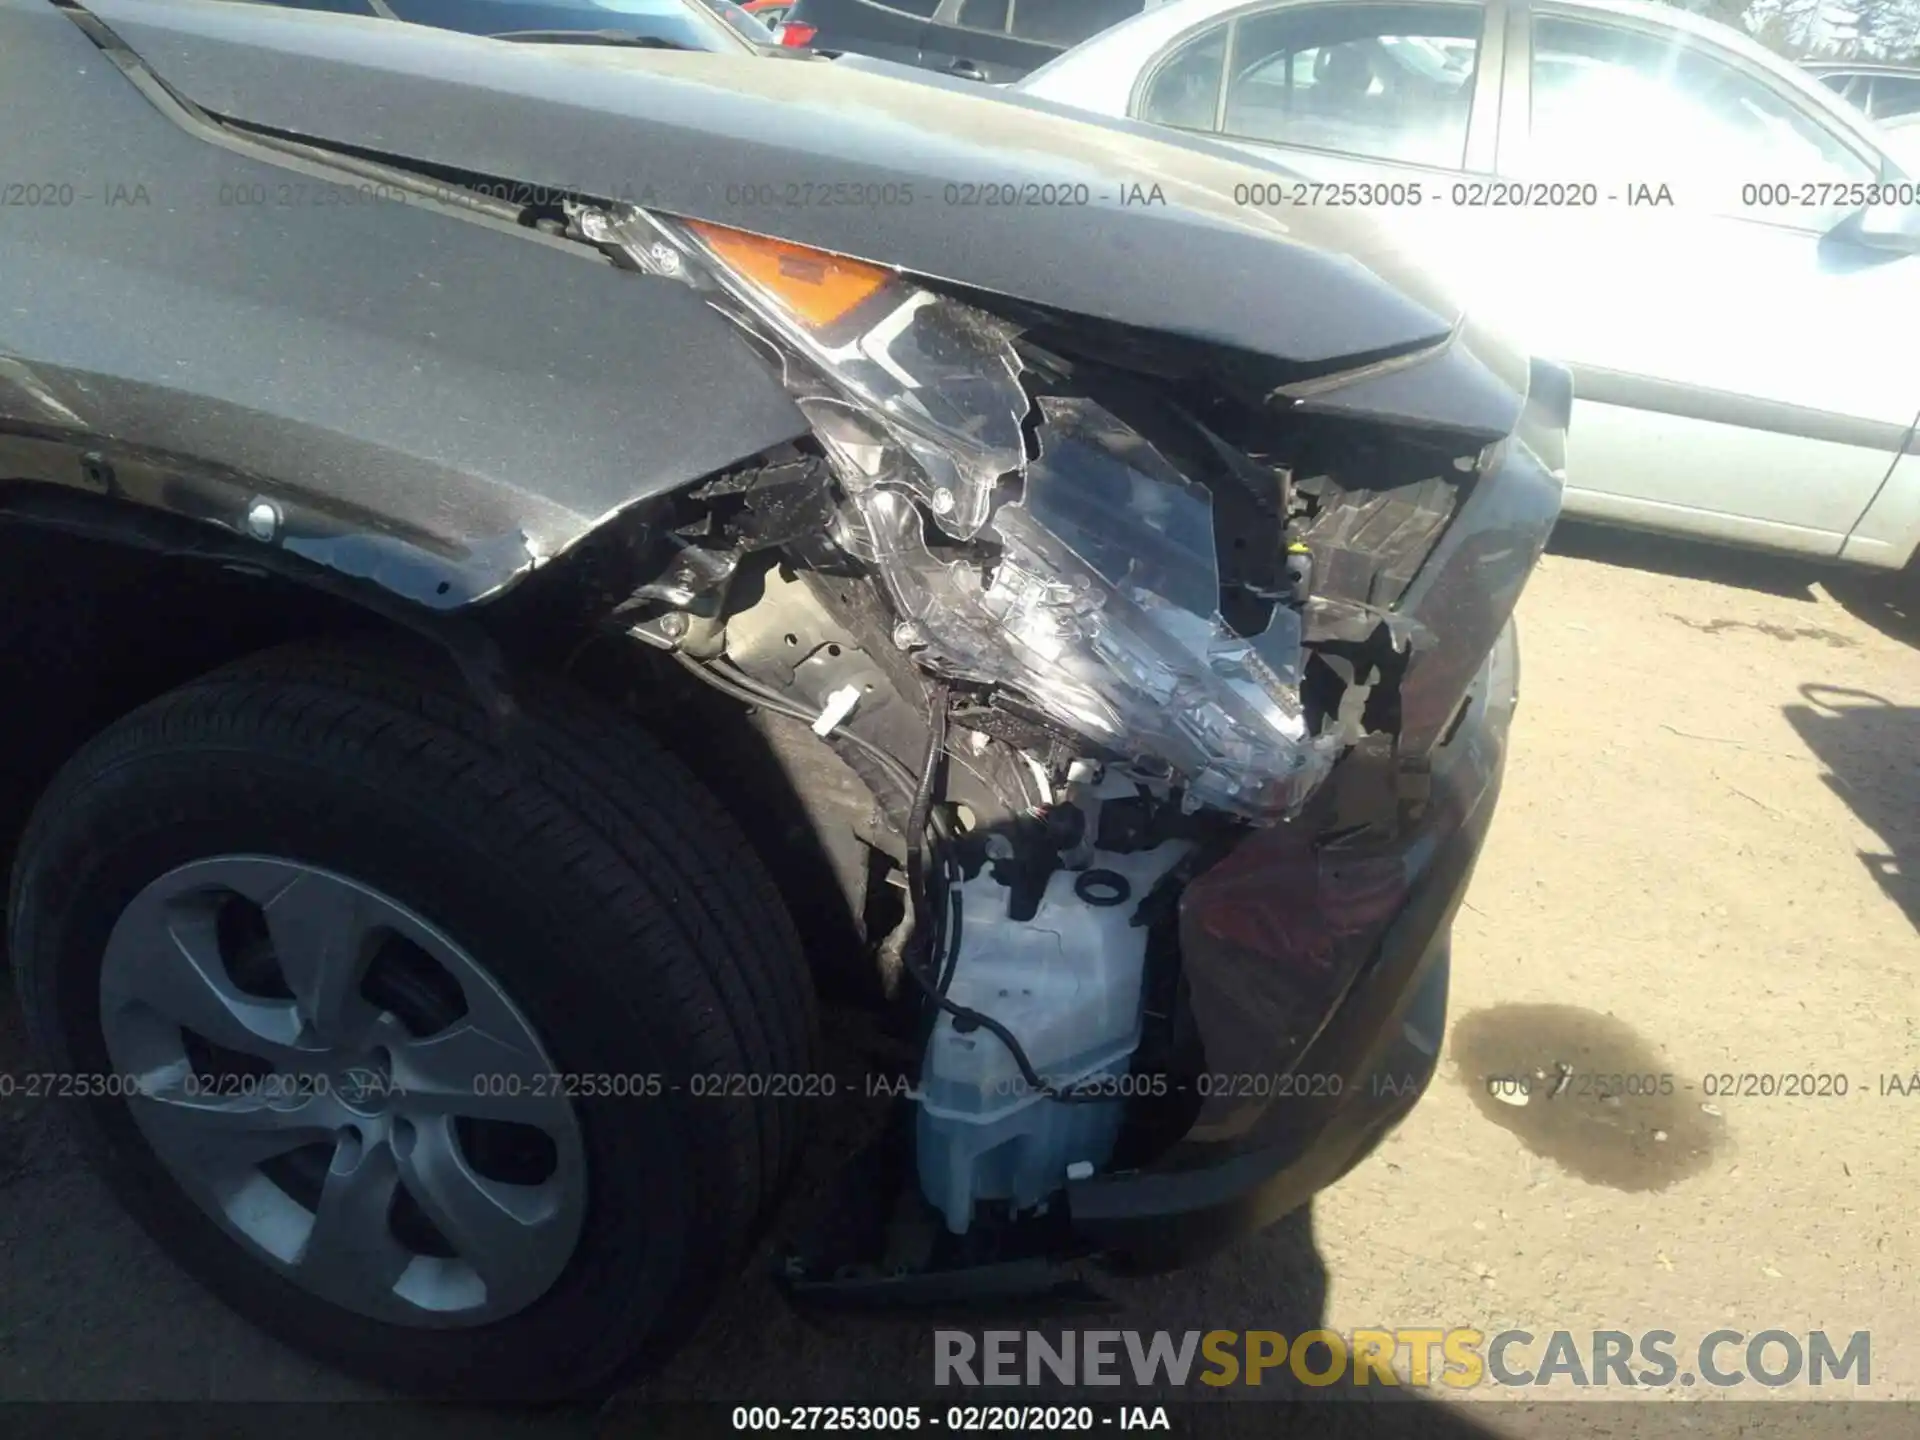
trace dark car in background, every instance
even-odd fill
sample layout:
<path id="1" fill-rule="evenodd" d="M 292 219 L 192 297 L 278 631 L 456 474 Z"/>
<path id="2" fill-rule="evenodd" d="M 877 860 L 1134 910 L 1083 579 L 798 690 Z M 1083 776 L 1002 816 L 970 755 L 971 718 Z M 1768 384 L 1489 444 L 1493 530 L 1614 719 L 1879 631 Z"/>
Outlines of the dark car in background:
<path id="1" fill-rule="evenodd" d="M 774 36 L 767 26 L 731 0 L 258 0 L 276 7 L 362 15 L 469 34 L 531 41 L 576 42 L 723 53 L 774 46 Z"/>
<path id="2" fill-rule="evenodd" d="M 1085 40 L 1147 8 L 1151 0 L 890 0 L 795 0 L 777 33 L 785 46 L 870 56 L 991 83 L 1011 83 Z"/>
<path id="3" fill-rule="evenodd" d="M 1875 120 L 1885 120 L 1908 114 L 1920 113 L 1920 67 L 1852 62 L 1822 62 L 1806 64 L 1803 68 Z"/>

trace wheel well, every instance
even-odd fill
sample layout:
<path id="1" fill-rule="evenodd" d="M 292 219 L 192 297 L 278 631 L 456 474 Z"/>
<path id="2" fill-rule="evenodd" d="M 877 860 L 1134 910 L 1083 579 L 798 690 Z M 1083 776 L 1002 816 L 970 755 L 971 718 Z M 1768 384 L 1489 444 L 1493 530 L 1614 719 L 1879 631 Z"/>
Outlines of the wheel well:
<path id="1" fill-rule="evenodd" d="M 254 652 L 297 640 L 388 636 L 405 631 L 396 620 L 337 596 L 263 573 L 33 526 L 0 524 L 0 672 L 14 701 L 0 711 L 0 878 L 11 872 L 15 844 L 38 798 L 66 760 L 113 721 L 180 684 Z M 865 857 L 840 811 L 819 798 L 827 787 L 739 707 L 705 689 L 639 645 L 615 634 L 596 645 L 584 611 L 567 606 L 509 607 L 496 628 L 512 661 L 509 674 L 549 673 L 626 712 L 677 755 L 740 820 L 786 897 L 816 970 L 841 971 L 860 949 Z M 845 991 L 844 977 L 822 974 L 826 989 Z M 546 593 L 566 585 L 563 575 L 547 577 Z"/>
<path id="2" fill-rule="evenodd" d="M 0 526 L 0 669 L 14 702 L 0 711 L 0 746 L 8 761 L 0 773 L 0 863 L 10 869 L 16 840 L 34 804 L 56 771 L 79 747 L 118 717 L 189 679 L 251 652 L 292 639 L 395 628 L 368 610 L 297 585 L 201 560 L 184 559 L 82 536 L 24 526 Z"/>

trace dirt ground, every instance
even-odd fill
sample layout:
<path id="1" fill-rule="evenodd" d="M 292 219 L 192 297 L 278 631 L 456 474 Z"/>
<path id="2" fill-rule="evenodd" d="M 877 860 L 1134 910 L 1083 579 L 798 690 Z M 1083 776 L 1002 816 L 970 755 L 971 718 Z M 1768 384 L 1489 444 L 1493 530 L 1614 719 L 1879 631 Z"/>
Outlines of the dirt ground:
<path id="1" fill-rule="evenodd" d="M 1487 1327 L 1665 1329 L 1696 1338 L 1716 1328 L 1873 1331 L 1873 1395 L 1920 1398 L 1920 1286 L 1911 1199 L 1920 1187 L 1920 1094 L 1883 1094 L 1881 1077 L 1920 1070 L 1920 588 L 1818 575 L 1778 561 L 1665 544 L 1619 532 L 1564 532 L 1521 602 L 1522 694 L 1503 804 L 1456 932 L 1455 981 L 1442 1083 L 1372 1162 L 1319 1201 L 1314 1219 L 1336 1325 L 1418 1314 Z M 1477 1079 L 1554 1068 L 1558 1061 L 1583 1071 L 1672 1073 L 1677 1093 L 1618 1107 L 1501 1104 Z M 1846 1096 L 1706 1095 L 1709 1075 L 1761 1092 L 1744 1075 L 1845 1075 Z"/>
<path id="2" fill-rule="evenodd" d="M 1920 588 L 1618 533 L 1565 527 L 1521 604 L 1522 692 L 1502 806 L 1456 933 L 1449 1039 L 1433 1092 L 1379 1152 L 1305 1213 L 1189 1274 L 1120 1284 L 1128 1311 L 1096 1324 L 1148 1329 L 1471 1326 L 1484 1330 L 1673 1330 L 1684 1347 L 1717 1328 L 1873 1334 L 1869 1397 L 1920 1399 L 1920 1284 L 1912 1199 L 1920 1190 L 1920 937 Z M 0 1399 L 350 1398 L 368 1393 L 261 1338 L 182 1278 L 112 1207 L 43 1112 L 0 1112 Z M 925 1396 L 933 1369 L 929 1321 L 799 1317 L 755 1273 L 724 1302 L 699 1340 L 633 1397 L 838 1402 Z M 1538 1435 L 1559 1387 L 1543 1396 L 1482 1392 L 1425 1408 L 1480 1433 Z M 1673 1091 L 1604 1104 L 1571 1078 L 1595 1073 L 1673 1076 Z M 1561 1074 L 1569 1092 L 1516 1106 L 1488 1093 L 1488 1074 Z M 1672 1410 L 1610 1409 L 1605 1434 L 1672 1433 Z M 1810 1076 L 1823 1095 L 1743 1094 L 1746 1076 Z M 0 1070 L 26 1069 L 10 1017 L 0 1036 Z M 1714 1392 L 1746 1398 L 1836 1394 L 1792 1387 Z M 831 1159 L 832 1138 L 807 1167 L 813 1184 Z M 1753 1080 L 1756 1092 L 1809 1083 Z"/>

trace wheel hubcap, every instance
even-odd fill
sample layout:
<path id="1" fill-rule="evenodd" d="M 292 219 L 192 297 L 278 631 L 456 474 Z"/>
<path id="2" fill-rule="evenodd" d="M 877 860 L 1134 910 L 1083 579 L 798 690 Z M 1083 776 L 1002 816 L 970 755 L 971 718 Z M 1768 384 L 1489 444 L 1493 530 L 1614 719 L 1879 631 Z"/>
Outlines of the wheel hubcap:
<path id="1" fill-rule="evenodd" d="M 535 1029 L 488 973 L 458 945 L 399 902 L 345 877 L 304 864 L 262 856 L 224 856 L 184 865 L 146 886 L 122 915 L 110 935 L 101 973 L 101 1024 L 116 1074 L 131 1080 L 130 1111 L 157 1156 L 203 1211 L 267 1263 L 322 1298 L 379 1319 L 432 1327 L 486 1323 L 523 1308 L 552 1286 L 576 1248 L 586 1204 L 586 1165 L 578 1120 Z"/>

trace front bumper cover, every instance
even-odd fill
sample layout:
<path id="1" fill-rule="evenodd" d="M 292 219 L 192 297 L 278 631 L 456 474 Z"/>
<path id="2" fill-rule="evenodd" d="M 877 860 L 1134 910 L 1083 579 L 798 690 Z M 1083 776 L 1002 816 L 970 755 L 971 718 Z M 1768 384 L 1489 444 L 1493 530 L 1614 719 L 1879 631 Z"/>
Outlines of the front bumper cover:
<path id="1" fill-rule="evenodd" d="M 1064 1199 L 1030 1229 L 989 1235 L 931 1263 L 914 1247 L 891 1252 L 888 1205 L 911 1170 L 911 1128 L 897 1125 L 848 1172 L 825 1226 L 781 1259 L 780 1282 L 796 1302 L 857 1307 L 1109 1303 L 1059 1268 L 1060 1262 L 1100 1254 L 1140 1269 L 1174 1268 L 1274 1222 L 1352 1169 L 1413 1106 L 1432 1078 L 1444 1032 L 1451 923 L 1469 882 L 1497 801 L 1519 671 L 1511 611 L 1558 515 L 1569 394 L 1563 371 L 1537 361 L 1518 429 L 1490 453 L 1460 507 L 1394 608 L 1425 640 L 1399 679 L 1397 740 L 1370 737 L 1337 765 L 1299 819 L 1253 831 L 1188 883 L 1179 903 L 1175 1019 L 1158 1071 L 1185 1083 L 1177 1102 L 1145 1121 L 1161 1148 L 1137 1167 L 1067 1182 Z M 884 1256 L 835 1235 L 854 1212 L 879 1209 L 867 1225 Z"/>
<path id="2" fill-rule="evenodd" d="M 1558 505 L 1559 477 L 1526 444 L 1515 444 L 1476 488 L 1400 608 L 1418 612 L 1444 640 L 1404 689 L 1406 733 L 1433 739 L 1420 764 L 1426 793 L 1406 804 L 1392 834 L 1331 840 L 1301 825 L 1258 830 L 1189 886 L 1181 904 L 1180 940 L 1189 1011 L 1203 1057 L 1200 1111 L 1181 1140 L 1146 1168 L 1068 1183 L 1067 1202 L 1074 1234 L 1088 1245 L 1148 1269 L 1179 1265 L 1276 1221 L 1347 1172 L 1410 1110 L 1432 1078 L 1444 1032 L 1451 923 L 1472 875 L 1497 800 L 1519 674 L 1511 607 L 1550 530 Z M 1344 777 L 1338 769 L 1325 788 L 1336 793 Z"/>

